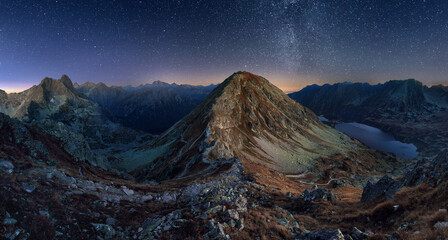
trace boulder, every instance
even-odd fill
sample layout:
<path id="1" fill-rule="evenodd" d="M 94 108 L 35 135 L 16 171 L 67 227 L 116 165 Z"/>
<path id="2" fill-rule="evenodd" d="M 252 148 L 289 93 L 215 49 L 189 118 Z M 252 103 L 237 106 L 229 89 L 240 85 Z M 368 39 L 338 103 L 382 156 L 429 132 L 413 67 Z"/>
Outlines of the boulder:
<path id="1" fill-rule="evenodd" d="M 17 223 L 17 220 L 13 218 L 7 217 L 3 220 L 3 225 L 13 225 Z"/>
<path id="2" fill-rule="evenodd" d="M 33 184 L 24 182 L 23 181 L 22 186 L 26 192 L 31 193 L 36 189 L 36 186 Z"/>
<path id="3" fill-rule="evenodd" d="M 246 198 L 243 196 L 241 195 L 239 196 L 235 199 L 234 204 L 236 206 L 236 210 L 239 212 L 246 212 L 247 210 L 247 202 L 248 202 Z"/>
<path id="4" fill-rule="evenodd" d="M 384 196 L 388 200 L 390 200 L 395 193 L 400 189 L 400 184 L 399 182 L 394 180 L 388 176 L 386 175 L 377 182 L 373 184 L 369 181 L 365 187 L 364 187 L 361 199 L 361 202 L 367 202 L 378 198 Z"/>
<path id="5" fill-rule="evenodd" d="M 211 230 L 202 237 L 205 239 L 215 240 L 219 240 L 230 239 L 230 237 L 224 233 L 224 225 L 220 223 L 215 223 L 214 218 L 207 223 L 207 227 Z"/>
<path id="6" fill-rule="evenodd" d="M 0 169 L 4 171 L 9 173 L 13 173 L 14 165 L 9 161 L 0 161 Z"/>

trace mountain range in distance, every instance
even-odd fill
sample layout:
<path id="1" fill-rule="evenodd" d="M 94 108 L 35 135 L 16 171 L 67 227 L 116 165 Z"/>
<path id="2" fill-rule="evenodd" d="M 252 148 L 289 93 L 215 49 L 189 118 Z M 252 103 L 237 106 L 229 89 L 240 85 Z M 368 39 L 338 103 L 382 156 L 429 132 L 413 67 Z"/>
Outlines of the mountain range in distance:
<path id="1" fill-rule="evenodd" d="M 350 83 L 307 87 L 298 92 L 287 95 L 263 77 L 247 72 L 236 72 L 216 86 L 198 86 L 169 84 L 161 82 L 135 87 L 110 87 L 102 83 L 75 84 L 65 75 L 58 79 L 44 78 L 40 84 L 22 92 L 12 94 L 0 93 L 0 203 L 1 236 L 5 238 L 56 239 L 90 239 L 100 237 L 104 239 L 250 239 L 267 236 L 271 239 L 411 239 L 418 230 L 422 236 L 444 236 L 443 223 L 448 221 L 446 193 L 448 181 L 447 133 L 447 88 L 443 86 L 426 87 L 416 80 L 391 81 L 377 85 Z M 415 144 L 419 151 L 419 159 L 402 159 L 392 154 L 375 150 L 335 129 L 334 125 L 341 122 L 357 122 L 374 126 L 391 133 L 401 140 Z M 323 123 L 318 115 L 328 117 L 332 121 Z"/>
<path id="2" fill-rule="evenodd" d="M 348 83 L 326 84 L 321 86 L 313 85 L 306 87 L 300 91 L 288 94 L 290 97 L 312 110 L 317 114 L 339 122 L 358 122 L 376 127 L 392 134 L 401 141 L 415 144 L 423 156 L 436 156 L 440 150 L 448 146 L 448 127 L 445 123 L 448 119 L 447 113 L 448 105 L 448 86 L 440 85 L 428 87 L 413 79 L 407 80 L 392 80 L 383 84 L 371 85 L 367 83 Z"/>
<path id="3" fill-rule="evenodd" d="M 152 134 L 159 134 L 170 127 L 176 122 L 186 115 L 204 99 L 215 87 L 215 85 L 203 86 L 184 85 L 170 84 L 159 81 L 153 82 L 155 83 L 142 85 L 135 87 L 128 86 L 124 87 L 109 87 L 102 83 L 95 84 L 88 82 L 81 85 L 75 84 L 76 90 L 82 94 L 88 99 L 100 105 L 107 112 L 109 116 L 125 126 L 148 132 Z"/>

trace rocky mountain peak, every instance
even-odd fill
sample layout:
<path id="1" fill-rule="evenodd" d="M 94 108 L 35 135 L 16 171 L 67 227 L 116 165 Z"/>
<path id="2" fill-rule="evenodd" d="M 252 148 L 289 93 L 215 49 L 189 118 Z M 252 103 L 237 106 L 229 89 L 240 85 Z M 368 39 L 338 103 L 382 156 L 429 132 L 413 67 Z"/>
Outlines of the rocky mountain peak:
<path id="1" fill-rule="evenodd" d="M 96 84 L 89 81 L 88 81 L 84 83 L 78 86 L 82 87 L 95 87 L 96 85 Z"/>
<path id="2" fill-rule="evenodd" d="M 67 75 L 63 75 L 60 79 L 54 79 L 47 77 L 42 80 L 39 85 L 36 85 L 20 93 L 7 95 L 5 99 L 0 102 L 3 106 L 0 110 L 10 116 L 18 118 L 23 118 L 31 112 L 35 112 L 34 109 L 45 109 L 56 108 L 65 103 L 68 98 L 79 103 L 88 101 L 82 98 L 80 94 L 76 90 L 71 80 Z"/>
<path id="3" fill-rule="evenodd" d="M 68 87 L 68 88 L 73 90 L 74 88 L 73 84 L 71 80 L 67 75 L 63 74 L 59 80 L 60 81 L 67 87 Z"/>
<path id="4" fill-rule="evenodd" d="M 40 103 L 43 101 L 51 101 L 51 98 L 58 96 L 62 96 L 68 98 L 75 98 L 79 96 L 75 89 L 71 80 L 67 75 L 63 75 L 60 79 L 53 79 L 48 77 L 44 78 L 38 86 L 34 87 L 29 90 L 28 96 L 32 98 L 36 97 L 40 98 L 36 102 Z M 32 100 L 34 99 L 29 99 Z"/>
<path id="5" fill-rule="evenodd" d="M 126 155 L 125 161 L 133 161 L 131 156 L 144 156 L 148 164 L 143 164 L 132 172 L 141 180 L 153 177 L 160 179 L 198 175 L 202 177 L 215 171 L 223 164 L 232 159 L 254 162 L 282 172 L 296 173 L 308 170 L 319 164 L 314 161 L 320 157 L 346 152 L 348 148 L 357 149 L 358 143 L 321 123 L 315 114 L 294 101 L 279 89 L 264 78 L 248 72 L 237 72 L 228 78 L 216 88 L 209 95 L 197 108 L 150 144 Z"/>
<path id="6" fill-rule="evenodd" d="M 290 137 L 291 133 L 311 123 L 317 123 L 317 117 L 310 111 L 299 104 L 293 101 L 279 89 L 264 78 L 248 72 L 237 72 L 224 81 L 205 101 L 205 103 L 209 102 L 210 109 L 206 108 L 202 110 L 209 111 L 209 130 L 212 135 L 216 133 L 218 138 L 223 137 L 229 137 L 228 131 L 238 129 L 237 132 L 243 131 L 250 135 L 255 133 L 260 134 L 264 134 L 268 133 L 279 138 Z"/>
<path id="7" fill-rule="evenodd" d="M 154 81 L 151 85 L 153 87 L 170 87 L 171 85 L 171 84 L 158 80 Z"/>
<path id="8" fill-rule="evenodd" d="M 375 109 L 383 109 L 386 111 L 402 112 L 406 112 L 421 111 L 427 104 L 427 102 L 423 92 L 423 87 L 422 83 L 414 79 L 408 79 L 406 80 L 392 80 L 385 83 L 384 86 L 377 96 L 375 96 L 367 101 L 367 104 L 371 105 Z"/>

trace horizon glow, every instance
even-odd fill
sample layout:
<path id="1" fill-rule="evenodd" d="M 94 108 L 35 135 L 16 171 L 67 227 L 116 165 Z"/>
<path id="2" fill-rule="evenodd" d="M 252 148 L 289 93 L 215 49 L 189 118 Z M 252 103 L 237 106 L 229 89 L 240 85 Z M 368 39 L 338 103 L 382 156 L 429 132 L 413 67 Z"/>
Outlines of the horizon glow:
<path id="1" fill-rule="evenodd" d="M 265 77 L 284 91 L 297 91 L 307 85 L 350 81 L 357 82 L 379 83 L 394 79 L 405 79 L 414 78 L 427 85 L 448 84 L 448 1 L 434 0 L 409 1 L 405 0 L 390 1 L 384 0 L 373 1 L 355 0 L 342 2 L 321 0 L 241 1 L 190 1 L 159 0 L 149 1 L 120 0 L 108 1 L 93 0 L 88 2 L 70 1 L 59 1 L 24 0 L 3 2 L 0 11 L 0 89 L 18 92 L 38 83 L 46 76 L 57 78 L 65 73 L 76 82 L 103 82 L 109 85 L 137 85 L 157 80 L 195 85 L 218 84 L 235 71 L 244 70 Z"/>

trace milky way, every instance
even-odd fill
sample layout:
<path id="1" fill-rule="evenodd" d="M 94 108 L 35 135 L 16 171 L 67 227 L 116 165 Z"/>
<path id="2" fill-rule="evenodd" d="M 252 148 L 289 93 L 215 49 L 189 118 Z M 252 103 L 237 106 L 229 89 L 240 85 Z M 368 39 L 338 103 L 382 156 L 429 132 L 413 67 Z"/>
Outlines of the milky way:
<path id="1" fill-rule="evenodd" d="M 383 82 L 390 79 L 416 78 L 427 84 L 448 83 L 448 1 L 413 0 L 393 1 L 374 0 L 332 1 L 317 0 L 249 1 L 214 0 L 192 1 L 76 1 L 60 0 L 56 1 L 18 0 L 14 1 L 0 1 L 0 89 L 14 89 L 36 83 L 45 76 L 58 77 L 65 73 L 78 82 L 92 81 L 113 84 L 134 84 L 162 80 L 170 82 L 203 84 L 219 82 L 235 71 L 246 70 L 268 77 L 285 90 L 299 89 L 306 84 L 345 81 Z"/>

